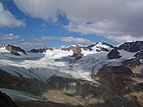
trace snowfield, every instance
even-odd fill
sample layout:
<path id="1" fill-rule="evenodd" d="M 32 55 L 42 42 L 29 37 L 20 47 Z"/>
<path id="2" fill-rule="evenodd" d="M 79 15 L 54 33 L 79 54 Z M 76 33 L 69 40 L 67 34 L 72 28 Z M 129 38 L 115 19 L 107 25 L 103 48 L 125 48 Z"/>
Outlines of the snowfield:
<path id="1" fill-rule="evenodd" d="M 118 59 L 115 59 L 109 60 L 107 57 L 108 52 L 105 51 L 97 52 L 94 46 L 92 51 L 86 50 L 82 50 L 82 52 L 84 55 L 81 59 L 77 60 L 76 61 L 74 57 L 72 57 L 72 51 L 64 51 L 60 49 L 54 49 L 53 51 L 49 50 L 48 50 L 44 53 L 28 53 L 27 51 L 27 55 L 17 56 L 11 54 L 4 48 L 0 48 L 0 69 L 2 69 L 14 75 L 18 76 L 22 76 L 26 78 L 36 78 L 45 81 L 50 77 L 54 75 L 56 75 L 71 78 L 79 78 L 87 80 L 92 81 L 91 76 L 90 76 L 92 72 L 97 73 L 100 68 L 102 68 L 103 65 L 109 65 L 113 66 L 120 65 L 123 60 L 133 58 L 133 55 L 136 53 L 125 52 L 127 51 L 121 50 L 119 52 L 122 57 Z M 97 44 L 100 45 L 96 48 L 100 48 L 98 47 L 101 46 L 101 44 Z"/>

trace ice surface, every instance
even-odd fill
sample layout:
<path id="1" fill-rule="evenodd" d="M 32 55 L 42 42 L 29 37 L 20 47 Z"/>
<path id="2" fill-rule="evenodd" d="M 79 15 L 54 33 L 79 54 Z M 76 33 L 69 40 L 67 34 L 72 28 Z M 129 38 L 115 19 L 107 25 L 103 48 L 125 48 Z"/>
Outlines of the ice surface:
<path id="1" fill-rule="evenodd" d="M 118 59 L 115 59 L 109 60 L 107 57 L 108 52 L 104 51 L 98 52 L 95 50 L 90 51 L 88 50 L 82 50 L 82 52 L 84 55 L 81 59 L 77 60 L 76 61 L 74 57 L 72 57 L 72 51 L 66 51 L 59 49 L 54 49 L 53 51 L 49 50 L 48 50 L 44 53 L 28 53 L 27 51 L 27 55 L 17 56 L 11 54 L 3 48 L 0 48 L 0 69 L 2 69 L 14 75 L 19 76 L 21 75 L 26 78 L 36 78 L 45 81 L 50 77 L 54 75 L 62 76 L 70 78 L 79 78 L 83 79 L 90 80 L 92 81 L 91 76 L 90 76 L 92 72 L 97 73 L 100 68 L 102 68 L 103 65 L 108 65 L 113 66 L 120 65 L 123 60 L 133 58 L 133 55 L 136 53 L 125 52 L 127 51 L 121 50 L 119 52 L 122 57 Z M 101 47 L 109 48 L 110 47 L 104 46 Z M 103 44 L 97 44 L 100 46 Z"/>

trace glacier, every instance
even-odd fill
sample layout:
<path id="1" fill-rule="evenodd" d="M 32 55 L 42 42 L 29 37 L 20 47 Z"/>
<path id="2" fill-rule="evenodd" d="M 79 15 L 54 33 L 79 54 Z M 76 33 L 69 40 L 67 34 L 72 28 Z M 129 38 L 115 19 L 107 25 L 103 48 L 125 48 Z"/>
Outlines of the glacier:
<path id="1" fill-rule="evenodd" d="M 12 74 L 17 76 L 21 76 L 25 78 L 35 78 L 44 81 L 48 80 L 50 77 L 55 75 L 64 77 L 73 78 L 86 79 L 84 80 L 92 81 L 91 74 L 92 73 L 97 73 L 99 69 L 103 67 L 105 65 L 109 66 L 113 66 L 120 65 L 123 60 L 133 57 L 134 53 L 127 52 L 123 50 L 121 50 L 119 51 L 122 56 L 122 58 L 109 60 L 107 57 L 108 52 L 104 51 L 99 52 L 95 50 L 103 45 L 98 43 L 96 47 L 94 46 L 92 51 L 88 50 L 83 50 L 82 48 L 82 52 L 84 55 L 81 59 L 77 60 L 73 57 L 72 56 L 72 51 L 65 51 L 60 49 L 56 49 L 52 50 L 54 51 L 48 50 L 44 53 L 28 53 L 27 51 L 27 55 L 16 56 L 11 54 L 4 48 L 0 48 L 0 68 Z M 108 48 L 110 47 L 104 46 L 102 46 Z"/>

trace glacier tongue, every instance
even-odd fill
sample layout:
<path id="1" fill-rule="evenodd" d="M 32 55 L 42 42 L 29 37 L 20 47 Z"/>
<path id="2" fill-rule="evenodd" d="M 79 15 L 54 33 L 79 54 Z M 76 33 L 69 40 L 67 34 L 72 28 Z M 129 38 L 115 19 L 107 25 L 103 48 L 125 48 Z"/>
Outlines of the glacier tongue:
<path id="1" fill-rule="evenodd" d="M 71 57 L 72 56 L 72 52 L 60 51 L 62 50 L 55 49 L 54 51 L 49 51 L 48 49 L 46 53 L 39 54 L 35 53 L 28 53 L 28 55 L 20 56 L 16 56 L 6 53 L 1 53 L 0 60 L 0 68 L 14 75 L 18 76 L 22 76 L 26 78 L 34 78 L 39 79 L 45 81 L 50 77 L 54 75 L 66 77 L 71 78 L 78 78 L 91 80 L 89 74 L 91 73 L 87 72 L 81 72 L 78 65 L 71 62 L 74 62 L 75 58 Z"/>

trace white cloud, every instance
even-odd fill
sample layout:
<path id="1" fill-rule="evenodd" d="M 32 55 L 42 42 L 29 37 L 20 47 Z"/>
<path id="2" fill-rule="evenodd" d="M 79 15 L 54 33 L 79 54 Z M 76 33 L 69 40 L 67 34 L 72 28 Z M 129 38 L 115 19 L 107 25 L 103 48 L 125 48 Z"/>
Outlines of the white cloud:
<path id="1" fill-rule="evenodd" d="M 9 34 L 0 34 L 0 40 L 4 41 L 11 40 L 18 40 L 20 37 L 17 35 L 15 35 L 11 33 Z"/>
<path id="2" fill-rule="evenodd" d="M 87 39 L 83 38 L 75 38 L 70 36 L 62 37 L 53 37 L 47 36 L 43 36 L 39 38 L 37 37 L 33 39 L 38 42 L 43 42 L 41 43 L 45 42 L 52 41 L 58 42 L 57 41 L 70 43 L 75 44 L 81 44 L 82 45 L 91 43 L 91 41 Z"/>
<path id="3" fill-rule="evenodd" d="M 103 35 L 107 38 L 111 37 L 109 38 L 115 39 L 119 37 L 121 36 L 119 35 L 124 35 L 123 38 L 128 38 L 129 40 L 132 38 L 138 37 L 142 37 L 143 32 L 142 27 L 143 29 L 143 20 L 142 22 L 143 16 L 143 11 L 142 13 L 143 7 L 143 1 L 141 0 L 14 0 L 16 5 L 26 14 L 27 14 L 35 18 L 41 18 L 45 20 L 47 20 L 51 18 L 55 20 L 57 15 L 60 13 L 64 13 L 70 21 L 70 24 L 65 27 L 72 31 L 76 32 L 80 32 L 84 34 L 98 34 Z M 125 35 L 130 35 L 130 39 L 129 37 Z M 90 23 L 90 24 L 87 23 L 91 22 Z"/>
<path id="4" fill-rule="evenodd" d="M 21 43 L 25 41 L 25 38 L 22 38 L 21 36 L 13 34 L 14 33 L 11 33 L 7 34 L 0 34 L 0 45 L 9 45 L 7 44 L 19 45 L 19 43 Z"/>
<path id="5" fill-rule="evenodd" d="M 20 46 L 25 48 L 29 48 L 33 47 L 33 44 L 29 42 L 23 42 L 19 44 Z"/>
<path id="6" fill-rule="evenodd" d="M 4 9 L 3 5 L 0 1 L 0 27 L 7 27 L 11 28 L 24 26 L 25 24 L 23 21 L 16 19 L 14 15 L 12 15 L 9 11 Z"/>
<path id="7" fill-rule="evenodd" d="M 130 35 L 119 35 L 117 36 L 109 36 L 107 37 L 108 39 L 115 40 L 119 43 L 125 42 L 128 41 L 142 41 L 143 39 L 143 37 L 142 36 L 138 37 L 134 37 Z"/>
<path id="8" fill-rule="evenodd" d="M 81 38 L 67 37 L 61 37 L 60 40 L 64 42 L 68 42 L 76 44 L 83 44 L 81 45 L 85 44 L 83 45 L 91 43 L 91 41 L 87 39 Z"/>
<path id="9" fill-rule="evenodd" d="M 0 45 L 5 45 L 10 44 L 19 46 L 26 49 L 39 48 L 49 47 L 50 46 L 49 42 L 55 43 L 58 42 L 64 43 L 63 42 L 69 43 L 69 45 L 71 44 L 75 44 L 86 45 L 91 43 L 93 42 L 89 40 L 84 38 L 75 38 L 71 36 L 66 37 L 62 36 L 64 37 L 59 37 L 43 36 L 36 37 L 32 36 L 29 36 L 33 38 L 32 40 L 27 38 L 30 38 L 28 37 L 23 36 L 12 34 L 14 33 L 11 33 L 7 34 L 0 34 Z"/>

